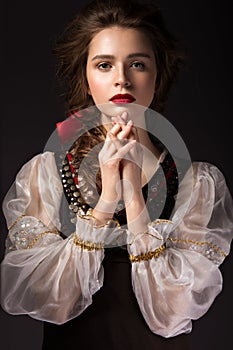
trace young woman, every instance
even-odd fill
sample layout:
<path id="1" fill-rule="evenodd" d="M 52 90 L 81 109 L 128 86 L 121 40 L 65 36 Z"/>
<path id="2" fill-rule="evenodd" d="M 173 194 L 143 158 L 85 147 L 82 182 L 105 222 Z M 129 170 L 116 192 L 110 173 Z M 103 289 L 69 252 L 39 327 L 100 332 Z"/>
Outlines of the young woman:
<path id="1" fill-rule="evenodd" d="M 222 279 L 218 267 L 229 252 L 233 228 L 232 199 L 220 171 L 213 165 L 206 163 L 192 163 L 175 156 L 170 144 L 166 145 L 160 131 L 152 132 L 148 126 L 156 112 L 162 112 L 169 89 L 176 76 L 183 57 L 174 38 L 167 31 L 157 7 L 130 1 L 94 1 L 84 8 L 66 29 L 55 50 L 60 60 L 58 72 L 65 81 L 67 88 L 67 109 L 70 117 L 58 126 L 59 151 L 53 152 L 47 150 L 24 165 L 4 201 L 4 210 L 9 228 L 6 255 L 2 263 L 2 306 L 10 314 L 27 314 L 34 318 L 45 321 L 43 349 L 59 348 L 75 349 L 84 347 L 91 349 L 107 346 L 113 349 L 138 349 L 145 345 L 149 349 L 188 349 L 186 333 L 191 332 L 191 320 L 201 317 L 209 308 L 221 289 Z"/>

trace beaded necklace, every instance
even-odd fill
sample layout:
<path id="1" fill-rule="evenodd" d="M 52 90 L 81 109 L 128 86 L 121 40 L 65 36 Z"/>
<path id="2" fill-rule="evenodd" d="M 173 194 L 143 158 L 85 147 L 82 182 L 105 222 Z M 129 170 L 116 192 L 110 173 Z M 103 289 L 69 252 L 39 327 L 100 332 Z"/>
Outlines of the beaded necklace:
<path id="1" fill-rule="evenodd" d="M 178 187 L 178 174 L 176 165 L 170 153 L 167 153 L 164 159 L 150 181 L 143 187 L 143 193 L 146 204 L 152 220 L 160 217 L 164 219 L 169 219 L 175 203 L 174 197 L 177 193 Z M 85 179 L 80 176 L 79 171 L 79 164 L 74 162 L 71 152 L 68 151 L 62 163 L 62 182 L 65 196 L 69 206 L 69 209 L 75 214 L 85 215 L 90 207 L 86 200 L 93 194 L 91 190 L 85 189 Z M 114 216 L 114 218 L 118 220 L 121 225 L 126 223 L 126 215 L 124 207 L 124 203 L 121 199 L 118 204 Z M 163 209 L 161 213 L 161 208 Z"/>

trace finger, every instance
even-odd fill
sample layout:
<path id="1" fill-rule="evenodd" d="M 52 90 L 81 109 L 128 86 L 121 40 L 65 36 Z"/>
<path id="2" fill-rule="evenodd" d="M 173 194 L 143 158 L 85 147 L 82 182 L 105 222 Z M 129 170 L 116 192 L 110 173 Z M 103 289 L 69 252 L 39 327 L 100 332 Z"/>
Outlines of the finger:
<path id="1" fill-rule="evenodd" d="M 118 137 L 118 134 L 117 136 L 113 135 L 110 131 L 109 134 L 109 136 L 111 141 L 114 145 L 116 150 L 120 150 L 121 148 L 125 147 L 126 144 L 130 144 L 130 143 L 128 138 L 122 138 L 122 139 Z M 132 145 L 136 145 L 136 141 L 134 138 L 131 139 L 133 140 L 129 140 L 131 141 L 135 141 L 135 142 L 132 143 Z M 127 147 L 126 148 L 127 150 Z M 124 153 L 124 150 L 123 151 Z"/>
<path id="2" fill-rule="evenodd" d="M 130 134 L 130 130 L 128 129 L 123 129 L 125 130 L 121 130 L 117 135 L 117 138 L 120 140 L 128 139 L 128 137 Z"/>
<path id="3" fill-rule="evenodd" d="M 109 131 L 109 136 L 110 140 L 114 145 L 116 150 L 118 150 L 123 147 L 127 142 L 128 144 L 128 139 L 126 138 L 121 139 L 117 136 L 119 135 L 115 135 L 110 132 Z"/>
<path id="4" fill-rule="evenodd" d="M 117 123 L 116 124 L 115 123 L 110 131 L 113 135 L 118 137 L 118 139 L 122 139 L 121 140 L 128 137 L 131 131 L 132 125 L 132 123 L 130 123 L 126 125 L 121 124 Z"/>
<path id="5" fill-rule="evenodd" d="M 129 126 L 133 125 L 133 121 L 131 120 L 130 119 L 127 123 L 127 126 Z"/>
<path id="6" fill-rule="evenodd" d="M 130 135 L 132 139 L 134 139 L 138 142 L 139 142 L 139 138 L 137 128 L 135 128 L 134 125 L 131 129 L 131 135 Z"/>
<path id="7" fill-rule="evenodd" d="M 117 153 L 116 152 L 116 157 L 122 159 L 136 144 L 136 140 L 133 140 L 127 143 L 119 149 Z"/>
<path id="8" fill-rule="evenodd" d="M 99 153 L 99 156 L 101 159 L 104 158 L 112 157 L 118 150 L 118 149 L 114 143 L 111 139 L 105 141 L 101 150 Z"/>
<path id="9" fill-rule="evenodd" d="M 120 132 L 122 128 L 120 124 L 118 123 L 116 123 L 116 125 L 115 123 L 110 131 L 111 134 L 115 136 Z"/>
<path id="10" fill-rule="evenodd" d="M 113 122 L 117 122 L 125 125 L 127 124 L 128 114 L 127 112 L 123 112 L 121 115 L 117 115 L 117 116 L 111 118 Z"/>
<path id="11" fill-rule="evenodd" d="M 129 138 L 129 137 L 131 133 L 132 127 L 133 129 L 133 125 L 132 121 L 129 121 L 122 129 L 118 134 L 117 137 L 120 139 Z"/>
<path id="12" fill-rule="evenodd" d="M 118 124 L 123 128 L 125 127 L 126 123 L 125 121 L 118 116 L 117 117 L 113 117 L 111 118 L 113 125 Z"/>
<path id="13" fill-rule="evenodd" d="M 106 138 L 103 146 L 101 150 L 102 151 L 114 154 L 121 146 L 120 142 L 122 142 L 110 131 L 109 131 L 106 136 Z"/>
<path id="14" fill-rule="evenodd" d="M 127 155 L 134 145 L 135 144 L 135 140 L 128 142 L 128 140 L 124 140 L 128 143 L 122 145 L 122 141 L 115 137 L 109 133 L 109 137 L 113 139 L 104 143 L 103 147 L 99 153 L 99 158 L 100 164 L 105 164 L 109 162 L 110 161 L 120 160 Z"/>
<path id="15" fill-rule="evenodd" d="M 117 123 L 123 122 L 122 123 L 126 124 L 126 122 L 119 116 L 121 115 L 116 115 L 118 116 L 111 117 L 111 120 Z"/>
<path id="16" fill-rule="evenodd" d="M 126 124 L 128 117 L 128 113 L 126 111 L 124 112 L 120 115 L 121 119 L 125 121 Z"/>

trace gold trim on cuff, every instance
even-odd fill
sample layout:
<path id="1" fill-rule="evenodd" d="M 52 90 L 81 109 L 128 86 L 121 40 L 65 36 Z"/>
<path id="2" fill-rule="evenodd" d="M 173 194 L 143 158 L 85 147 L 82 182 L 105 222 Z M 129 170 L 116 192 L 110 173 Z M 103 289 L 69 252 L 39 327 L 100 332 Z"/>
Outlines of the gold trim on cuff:
<path id="1" fill-rule="evenodd" d="M 95 221 L 97 221 L 97 218 L 91 213 L 93 213 L 93 209 L 89 208 L 86 214 L 82 215 L 81 216 L 78 212 L 77 215 L 78 216 L 82 219 L 88 220 L 93 219 Z M 94 224 L 94 227 L 97 228 L 102 228 L 108 226 L 111 222 L 117 224 L 115 225 L 119 228 L 121 228 L 120 224 L 119 224 L 118 220 L 112 218 L 108 218 L 106 223 L 104 224 L 98 225 Z"/>
<path id="2" fill-rule="evenodd" d="M 34 247 L 34 246 L 38 241 L 40 239 L 46 234 L 57 234 L 61 233 L 57 230 L 46 230 L 48 231 L 44 231 L 40 233 L 33 239 L 32 243 L 30 243 L 27 247 L 27 249 L 30 249 Z"/>
<path id="3" fill-rule="evenodd" d="M 158 224 L 163 223 L 173 224 L 174 223 L 170 220 L 162 219 L 157 219 L 155 220 L 148 225 L 150 226 L 154 224 Z"/>
<path id="4" fill-rule="evenodd" d="M 22 215 L 21 215 L 18 217 L 17 218 L 8 228 L 8 230 L 11 230 L 17 223 L 18 222 L 24 217 L 27 215 L 24 214 Z"/>
<path id="5" fill-rule="evenodd" d="M 165 249 L 166 248 L 165 245 L 163 245 L 153 251 L 147 252 L 149 253 L 141 254 L 136 256 L 130 255 L 129 258 L 132 263 L 136 262 L 147 261 L 152 259 L 153 258 L 158 258 Z"/>
<path id="6" fill-rule="evenodd" d="M 217 246 L 210 242 L 204 241 L 196 241 L 189 239 L 178 239 L 170 237 L 167 239 L 175 243 L 189 243 L 197 245 L 207 245 L 212 248 L 217 252 L 224 257 L 228 256 Z"/>
<path id="7" fill-rule="evenodd" d="M 102 243 L 96 243 L 82 240 L 77 234 L 74 234 L 73 241 L 74 244 L 83 249 L 86 250 L 90 251 L 95 250 L 103 250 L 104 248 L 104 244 Z"/>

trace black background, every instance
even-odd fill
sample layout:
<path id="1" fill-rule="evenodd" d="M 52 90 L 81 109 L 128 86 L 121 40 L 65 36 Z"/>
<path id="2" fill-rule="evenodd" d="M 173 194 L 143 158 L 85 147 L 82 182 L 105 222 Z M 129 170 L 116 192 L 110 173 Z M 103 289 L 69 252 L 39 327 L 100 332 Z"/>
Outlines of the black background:
<path id="1" fill-rule="evenodd" d="M 0 36 L 1 40 L 0 57 L 1 91 L 1 160 L 1 200 L 13 181 L 16 174 L 22 165 L 36 154 L 43 151 L 44 145 L 55 127 L 55 123 L 64 119 L 64 105 L 56 87 L 55 70 L 55 62 L 51 52 L 54 40 L 84 1 L 65 0 L 57 1 L 15 1 L 1 2 L 0 15 Z M 170 30 L 184 41 L 190 52 L 190 61 L 181 73 L 170 94 L 164 116 L 169 119 L 181 134 L 189 150 L 193 160 L 207 161 L 218 166 L 225 176 L 229 189 L 233 191 L 232 160 L 232 36 L 230 1 L 208 1 L 194 0 L 183 1 L 161 0 L 156 2 L 161 8 Z M 233 319 L 233 291 L 232 268 L 233 254 L 232 252 L 221 267 L 224 280 L 223 292 L 218 296 L 207 314 L 198 321 L 194 321 L 191 336 L 193 349 L 218 349 L 231 343 Z M 0 310 L 0 326 L 2 350 L 20 349 L 29 350 L 39 350 L 42 339 L 42 323 L 25 316 L 11 316 Z M 3 256 L 6 228 L 5 221 L 1 212 L 1 259 Z"/>

